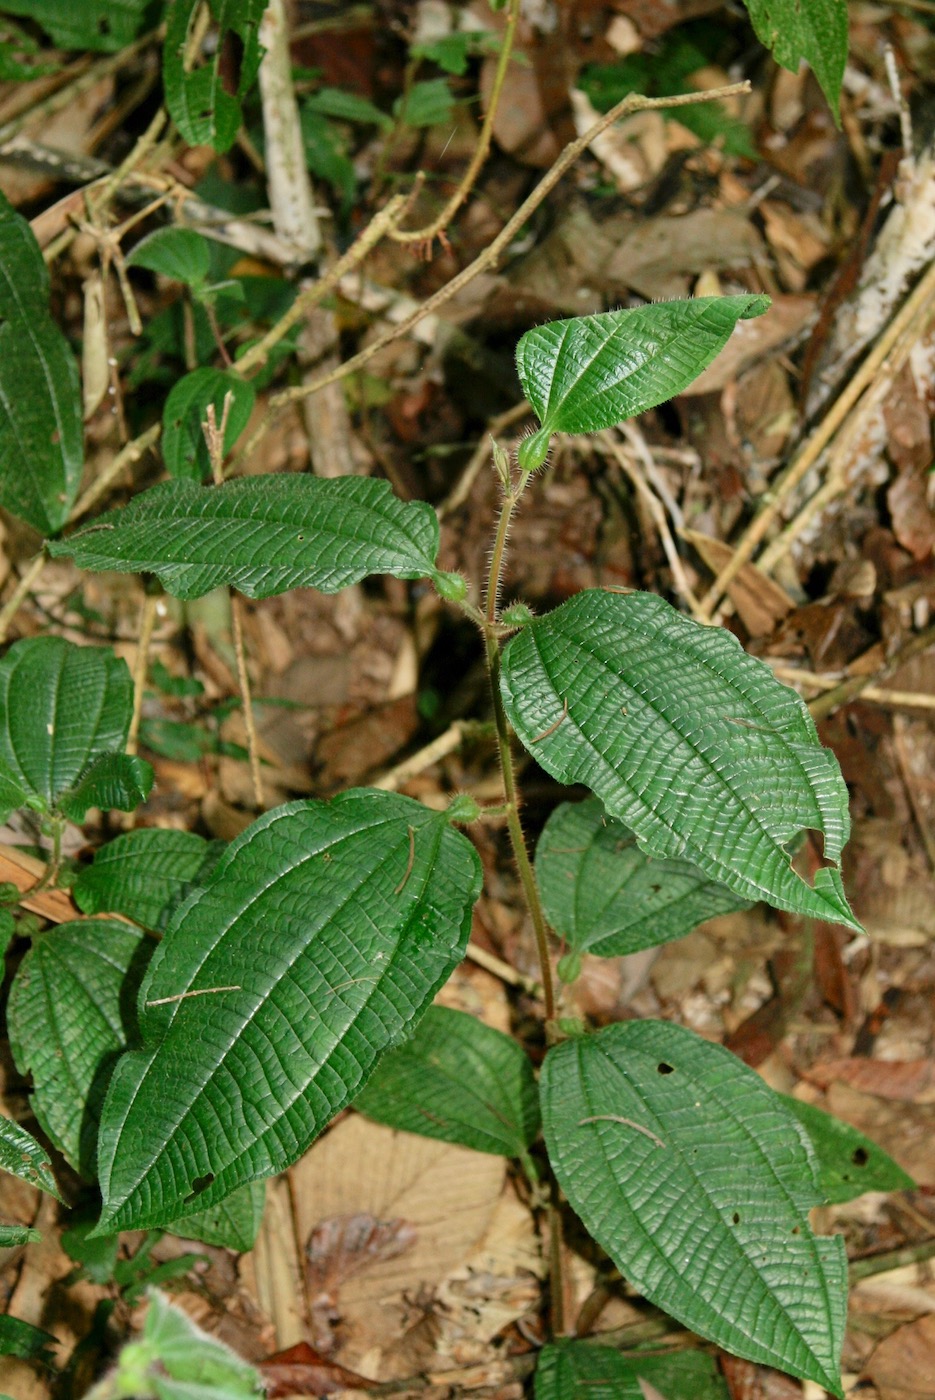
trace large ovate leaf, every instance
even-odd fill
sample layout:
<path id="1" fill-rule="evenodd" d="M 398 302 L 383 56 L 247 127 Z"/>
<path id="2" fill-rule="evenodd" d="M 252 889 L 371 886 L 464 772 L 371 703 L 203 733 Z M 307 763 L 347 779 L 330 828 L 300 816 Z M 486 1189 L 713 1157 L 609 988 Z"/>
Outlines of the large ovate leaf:
<path id="1" fill-rule="evenodd" d="M 47 1153 L 33 1137 L 13 1120 L 0 1115 L 0 1170 L 7 1172 L 60 1199 Z"/>
<path id="2" fill-rule="evenodd" d="M 524 470 L 533 469 L 544 462 L 550 437 L 555 432 L 587 433 L 605 429 L 655 406 L 682 392 L 710 363 L 726 343 L 737 321 L 758 316 L 769 308 L 769 298 L 758 294 L 667 302 L 554 322 L 530 330 L 517 342 L 516 361 L 521 383 L 542 427 L 520 444 L 519 461 Z"/>
<path id="3" fill-rule="evenodd" d="M 293 474 L 232 480 L 219 487 L 202 487 L 189 481 L 168 481 L 138 495 L 126 508 L 111 511 L 69 537 L 49 546 L 53 555 L 71 555 L 82 569 L 156 573 L 168 592 L 181 599 L 194 599 L 225 583 L 254 598 L 262 598 L 297 587 L 312 587 L 331 594 L 371 574 L 383 573 L 406 579 L 434 576 L 439 533 L 436 512 L 424 502 L 400 502 L 386 482 L 356 477 L 329 479 Z"/>
<path id="4" fill-rule="evenodd" d="M 194 890 L 172 917 L 140 993 L 141 1050 L 123 1056 L 111 1081 L 100 1130 L 99 1168 L 104 1204 L 101 1232 L 168 1223 L 184 1210 L 210 1207 L 241 1185 L 284 1169 L 301 1155 L 331 1118 L 361 1092 L 380 1055 L 407 1037 L 464 953 L 480 881 L 479 860 L 470 842 L 440 815 L 405 797 L 379 791 L 351 790 L 328 802 L 297 803 L 266 813 L 231 844 L 204 885 Z"/>
<path id="5" fill-rule="evenodd" d="M 90 1180 L 95 1176 L 98 1127 L 106 1086 L 118 1055 L 126 1047 L 135 1023 L 135 999 L 148 957 L 155 944 L 138 930 L 125 923 L 91 920 L 65 923 L 38 935 L 19 968 L 9 996 L 8 1023 L 11 1046 L 18 1070 L 33 1077 L 32 1108 L 45 1133 L 79 1174 Z"/>
<path id="6" fill-rule="evenodd" d="M 504 650 L 501 686 L 508 717 L 523 744 L 547 772 L 564 783 L 585 783 L 601 798 L 609 814 L 625 822 L 649 856 L 684 859 L 746 900 L 764 900 L 783 909 L 860 929 L 847 904 L 839 869 L 840 854 L 849 832 L 848 795 L 834 755 L 819 743 L 815 726 L 800 696 L 776 680 L 764 664 L 749 657 L 729 633 L 692 622 L 656 596 L 587 590 L 517 633 Z M 804 829 L 823 832 L 825 865 L 811 886 L 791 868 L 790 847 Z"/>
<path id="7" fill-rule="evenodd" d="M 640 851 L 633 833 L 621 822 L 607 816 L 601 800 L 594 798 L 577 803 L 562 803 L 550 815 L 537 845 L 535 864 L 544 910 L 553 929 L 573 952 L 616 956 L 655 946 L 684 936 L 706 919 L 748 907 L 748 902 L 683 860 L 653 860 Z"/>
<path id="8" fill-rule="evenodd" d="M 825 94 L 836 120 L 840 125 L 839 102 L 848 51 L 848 23 L 847 0 L 744 0 L 757 36 L 764 45 L 771 49 L 778 64 L 796 73 L 803 59 L 811 66 Z"/>
<path id="9" fill-rule="evenodd" d="M 847 1202 L 869 1191 L 913 1190 L 917 1183 L 886 1153 L 878 1145 L 854 1128 L 815 1106 L 789 1096 L 781 1095 L 782 1101 L 804 1127 L 812 1144 L 818 1164 L 820 1189 L 826 1201 L 833 1204 Z"/>
<path id="10" fill-rule="evenodd" d="M 353 1105 L 364 1114 L 388 1126 L 499 1155 L 522 1157 L 539 1132 L 538 1092 L 528 1056 L 513 1038 L 464 1013 L 438 1006 L 429 1009 L 413 1037 L 383 1057 L 363 1092 Z"/>
<path id="11" fill-rule="evenodd" d="M 59 796 L 57 806 L 63 814 L 76 823 L 83 822 L 89 809 L 132 811 L 149 796 L 154 780 L 154 771 L 149 763 L 135 755 L 108 753 L 100 755 L 92 761 L 72 788 Z"/>
<path id="12" fill-rule="evenodd" d="M 68 796 L 76 789 L 97 759 L 123 749 L 132 713 L 132 681 L 126 663 L 107 648 L 78 646 L 54 635 L 21 640 L 13 645 L 0 662 L 0 814 L 5 815 L 23 804 L 44 812 L 53 811 Z M 96 799 L 107 796 L 102 786 L 90 795 Z M 133 770 L 142 779 L 143 770 Z"/>
<path id="13" fill-rule="evenodd" d="M 0 192 L 0 504 L 44 534 L 57 532 L 64 524 L 78 492 L 84 458 L 81 393 L 76 359 L 49 310 L 49 277 L 42 253 L 29 225 Z"/>
<path id="14" fill-rule="evenodd" d="M 648 1382 L 667 1400 L 729 1400 L 728 1390 L 713 1358 L 698 1350 L 676 1352 L 668 1355 L 649 1355 L 623 1354 L 608 1347 L 585 1341 L 563 1339 L 545 1346 L 539 1354 L 535 1382 L 535 1400 L 645 1400 L 645 1393 L 640 1384 L 641 1380 Z"/>
<path id="15" fill-rule="evenodd" d="M 672 1023 L 624 1022 L 568 1041 L 548 1051 L 540 1081 L 544 1133 L 550 1161 L 568 1200 L 595 1239 L 646 1298 L 696 1332 L 736 1354 L 811 1379 L 840 1396 L 839 1362 L 846 1308 L 846 1258 L 842 1239 L 813 1236 L 807 1212 L 821 1200 L 815 1158 L 807 1135 L 777 1095 L 754 1072 L 725 1050 Z"/>
<path id="16" fill-rule="evenodd" d="M 3 11 L 33 19 L 49 34 L 55 44 L 62 48 L 114 52 L 129 45 L 146 27 L 158 24 L 162 6 L 159 0 L 77 0 L 4 0 Z"/>
<path id="17" fill-rule="evenodd" d="M 230 452 L 249 420 L 255 401 L 255 390 L 248 382 L 224 371 L 211 368 L 199 368 L 179 380 L 170 392 L 163 411 L 162 452 L 167 471 L 171 477 L 201 482 L 211 476 L 211 464 L 202 425 L 208 420 L 208 407 L 213 406 L 218 430 L 224 420 L 225 398 L 230 395 L 224 435 L 224 454 Z"/>
<path id="18" fill-rule="evenodd" d="M 164 927 L 169 910 L 190 886 L 209 873 L 223 849 L 223 843 L 207 841 L 194 833 L 174 830 L 141 829 L 117 836 L 96 852 L 92 863 L 81 870 L 72 888 L 72 897 L 85 914 L 120 913 L 148 928 L 160 930 Z"/>
<path id="19" fill-rule="evenodd" d="M 201 7 L 201 0 L 169 0 L 163 66 L 163 78 L 167 107 L 180 132 L 191 145 L 211 144 L 220 154 L 232 146 L 242 121 L 242 101 L 256 79 L 262 54 L 258 36 L 259 26 L 267 0 L 208 0 L 213 25 L 209 43 L 202 43 L 193 63 L 189 50 L 190 37 Z M 229 50 L 236 53 L 236 71 L 222 73 L 222 58 Z M 234 35 L 237 43 L 229 45 Z"/>
<path id="20" fill-rule="evenodd" d="M 245 1252 L 253 1249 L 263 1216 L 266 1190 L 264 1181 L 252 1181 L 238 1189 L 214 1205 L 177 1218 L 165 1227 L 175 1235 L 207 1244 Z"/>

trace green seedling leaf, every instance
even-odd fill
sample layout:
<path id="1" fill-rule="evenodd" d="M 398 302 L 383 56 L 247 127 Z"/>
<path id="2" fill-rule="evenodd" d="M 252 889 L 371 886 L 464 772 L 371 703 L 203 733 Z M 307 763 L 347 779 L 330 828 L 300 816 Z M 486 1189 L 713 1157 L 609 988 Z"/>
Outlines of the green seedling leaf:
<path id="1" fill-rule="evenodd" d="M 5 1314 L 0 1316 L 0 1355 L 13 1356 L 21 1359 L 37 1361 L 48 1367 L 54 1366 L 54 1357 L 53 1348 L 58 1347 L 58 1339 L 53 1335 L 17 1318 Z"/>
<path id="2" fill-rule="evenodd" d="M 0 82 L 23 82 L 59 72 L 63 64 L 57 55 L 52 56 L 53 61 L 42 61 L 49 56 L 43 52 L 35 38 L 28 34 L 19 26 L 5 18 L 0 25 Z"/>
<path id="3" fill-rule="evenodd" d="M 403 502 L 394 496 L 387 482 L 361 477 L 324 478 L 292 474 L 231 480 L 218 487 L 201 487 L 191 482 L 166 482 L 136 496 L 126 508 L 111 511 L 68 538 L 48 546 L 54 555 L 71 555 L 79 566 L 94 571 L 155 572 L 168 592 L 181 599 L 194 599 L 225 583 L 252 598 L 263 598 L 298 587 L 313 587 L 330 594 L 375 573 L 406 579 L 434 577 L 439 531 L 435 510 L 424 502 Z"/>
<path id="4" fill-rule="evenodd" d="M 162 931 L 171 910 L 192 885 L 207 877 L 225 847 L 223 842 L 208 842 L 198 835 L 184 831 L 153 829 L 141 829 L 117 836 L 97 851 L 92 864 L 81 870 L 72 888 L 72 897 L 85 914 L 121 913 L 144 927 Z"/>
<path id="5" fill-rule="evenodd" d="M 310 111 L 315 112 L 325 117 L 377 126 L 386 131 L 392 129 L 393 123 L 391 118 L 368 100 L 346 89 L 325 87 L 307 98 L 304 105 Z"/>
<path id="6" fill-rule="evenodd" d="M 68 819 L 78 823 L 83 822 L 89 809 L 132 811 L 149 796 L 154 780 L 153 768 L 148 762 L 134 755 L 110 753 L 101 755 L 94 759 L 73 788 L 59 797 L 57 807 Z"/>
<path id="7" fill-rule="evenodd" d="M 447 73 L 456 76 L 463 76 L 467 71 L 469 57 L 479 52 L 492 52 L 498 47 L 499 36 L 491 30 L 461 30 L 444 35 L 436 39 L 412 45 L 410 52 L 413 58 L 421 58 L 435 63 Z"/>
<path id="8" fill-rule="evenodd" d="M 12 986 L 8 1008 L 8 1026 L 12 1052 L 19 1071 L 33 1076 L 32 1110 L 44 1131 L 70 1164 L 88 1181 L 95 1178 L 98 1126 L 107 1083 L 118 1056 L 133 1032 L 135 999 L 149 955 L 155 947 L 154 942 L 129 924 L 94 920 L 65 923 L 38 935 L 18 970 Z"/>
<path id="9" fill-rule="evenodd" d="M 211 1400 L 264 1400 L 266 1390 L 258 1372 L 219 1341 L 203 1332 L 180 1310 L 174 1307 L 154 1288 L 149 1293 L 149 1306 L 141 1338 L 125 1346 L 120 1353 L 111 1394 L 122 1396 L 134 1396 L 141 1400 Z"/>
<path id="10" fill-rule="evenodd" d="M 834 755 L 819 743 L 815 726 L 800 696 L 776 680 L 764 664 L 746 655 L 733 635 L 686 620 L 658 596 L 585 590 L 543 618 L 529 624 L 507 644 L 503 657 L 501 687 L 508 717 L 525 747 L 546 771 L 563 783 L 585 783 L 601 798 L 608 813 L 626 823 L 647 855 L 686 860 L 745 900 L 765 900 L 779 908 L 859 929 L 844 893 L 838 862 L 849 832 L 848 795 Z M 787 847 L 806 829 L 823 832 L 825 865 L 811 886 L 792 868 Z"/>
<path id="11" fill-rule="evenodd" d="M 74 791 L 95 760 L 123 749 L 132 713 L 132 681 L 126 663 L 107 648 L 78 646 L 53 635 L 22 640 L 14 644 L 0 662 L 0 813 L 4 817 L 22 805 L 43 812 L 54 812 Z"/>
<path id="12" fill-rule="evenodd" d="M 124 1055 L 110 1084 L 102 1121 L 98 1161 L 104 1204 L 101 1231 L 168 1224 L 184 1210 L 211 1207 L 239 1186 L 283 1170 L 300 1156 L 332 1117 L 361 1092 L 380 1055 L 409 1036 L 464 952 L 481 875 L 474 846 L 446 820 L 410 799 L 381 791 L 351 790 L 328 802 L 295 803 L 267 813 L 233 841 L 204 885 L 193 891 L 172 917 L 140 994 L 141 1051 Z"/>
<path id="13" fill-rule="evenodd" d="M 525 393 L 540 420 L 541 429 L 520 444 L 519 463 L 525 472 L 540 467 L 545 460 L 551 435 L 556 432 L 586 433 L 606 429 L 678 395 L 706 368 L 725 345 L 738 321 L 762 315 L 771 304 L 767 296 L 748 295 L 676 301 L 550 323 L 530 330 L 519 341 L 516 353 L 518 373 Z"/>
<path id="14" fill-rule="evenodd" d="M 61 1235 L 62 1248 L 71 1260 L 79 1266 L 81 1274 L 97 1284 L 107 1284 L 113 1281 L 118 1255 L 120 1241 L 118 1236 L 101 1237 L 92 1235 L 95 1223 L 92 1219 L 80 1219 Z"/>
<path id="15" fill-rule="evenodd" d="M 32 1242 L 37 1242 L 41 1240 L 40 1232 L 27 1226 L 0 1224 L 0 1248 L 16 1248 Z"/>
<path id="16" fill-rule="evenodd" d="M 212 1206 L 177 1218 L 166 1227 L 171 1233 L 186 1239 L 192 1239 L 208 1245 L 227 1248 L 245 1253 L 253 1248 L 263 1215 L 266 1190 L 264 1181 L 251 1181 Z"/>
<path id="17" fill-rule="evenodd" d="M 4 0 L 3 12 L 27 17 L 36 21 L 60 48 L 106 52 L 115 52 L 127 46 L 145 29 L 158 23 L 161 6 L 153 0 L 76 0 Z"/>
<path id="18" fill-rule="evenodd" d="M 46 1153 L 36 1140 L 14 1120 L 0 1116 L 0 1169 L 9 1173 L 46 1192 L 57 1199 L 61 1199 L 52 1173 L 50 1161 Z"/>
<path id="19" fill-rule="evenodd" d="M 553 929 L 573 952 L 615 957 L 678 939 L 709 918 L 749 907 L 749 903 L 684 861 L 673 859 L 653 860 L 640 851 L 634 834 L 621 822 L 607 816 L 600 799 L 592 798 L 582 802 L 560 804 L 548 819 L 537 846 L 535 864 L 544 910 Z"/>
<path id="20" fill-rule="evenodd" d="M 464 1013 L 437 1006 L 430 1008 L 413 1037 L 383 1058 L 354 1106 L 369 1117 L 394 1128 L 458 1144 L 479 1151 L 511 1157 L 522 1157 L 539 1132 L 538 1095 L 530 1060 L 516 1040 Z"/>
<path id="21" fill-rule="evenodd" d="M 812 1144 L 818 1163 L 820 1189 L 826 1201 L 833 1204 L 847 1202 L 869 1191 L 913 1190 L 917 1183 L 874 1142 L 852 1127 L 817 1107 L 789 1096 L 781 1095 L 782 1101 L 804 1127 Z"/>
<path id="22" fill-rule="evenodd" d="M 453 96 L 446 78 L 437 78 L 414 83 L 407 93 L 398 98 L 394 106 L 394 114 L 398 120 L 411 127 L 422 128 L 451 122 L 453 113 Z"/>
<path id="23" fill-rule="evenodd" d="M 737 1355 L 810 1379 L 841 1396 L 839 1361 L 846 1310 L 846 1256 L 841 1238 L 815 1238 L 808 1225 L 808 1211 L 820 1201 L 816 1162 L 806 1133 L 781 1101 L 755 1073 L 725 1050 L 674 1024 L 648 1021 L 620 1023 L 558 1045 L 547 1053 L 540 1081 L 544 1133 L 550 1161 L 568 1200 L 595 1239 L 646 1298 L 696 1332 Z"/>
<path id="24" fill-rule="evenodd" d="M 200 482 L 211 476 L 211 464 L 203 429 L 208 417 L 208 408 L 213 405 L 218 429 L 223 421 L 226 394 L 231 396 L 224 436 L 224 454 L 231 451 L 247 424 L 255 403 L 255 392 L 251 384 L 232 374 L 211 368 L 200 368 L 187 375 L 173 387 L 164 406 L 162 448 L 165 465 L 170 476 Z"/>
<path id="25" fill-rule="evenodd" d="M 777 63 L 796 73 L 803 59 L 810 65 L 831 107 L 836 123 L 840 126 L 839 102 L 848 51 L 848 17 L 846 0 L 744 0 L 755 31 L 761 42 L 772 51 Z"/>
<path id="26" fill-rule="evenodd" d="M 540 1353 L 535 1378 L 535 1400 L 646 1400 L 639 1380 L 647 1381 L 668 1400 L 729 1400 L 727 1386 L 713 1358 L 700 1351 L 683 1351 L 669 1355 L 624 1355 L 610 1348 L 585 1341 L 562 1340 L 545 1346 Z"/>
<path id="27" fill-rule="evenodd" d="M 44 534 L 57 532 L 65 524 L 79 488 L 84 457 L 81 394 L 77 364 L 64 336 L 49 312 L 49 277 L 42 253 L 29 225 L 0 192 L 0 504 Z"/>
<path id="28" fill-rule="evenodd" d="M 163 64 L 163 81 L 168 109 L 180 132 L 191 145 L 211 145 L 219 154 L 227 151 L 235 140 L 242 121 L 242 101 L 255 81 L 263 52 L 258 39 L 259 24 L 266 7 L 266 0 L 209 0 L 209 9 L 216 26 L 210 36 L 210 43 L 201 43 L 195 65 L 190 62 L 188 53 L 191 31 L 200 7 L 200 0 L 169 0 Z M 221 72 L 222 57 L 228 50 L 227 36 L 237 36 L 238 69 L 235 75 Z"/>
<path id="29" fill-rule="evenodd" d="M 176 227 L 169 227 L 157 230 L 137 244 L 127 260 L 127 266 L 143 268 L 195 288 L 202 288 L 208 277 L 211 265 L 211 247 L 207 238 L 193 230 Z"/>

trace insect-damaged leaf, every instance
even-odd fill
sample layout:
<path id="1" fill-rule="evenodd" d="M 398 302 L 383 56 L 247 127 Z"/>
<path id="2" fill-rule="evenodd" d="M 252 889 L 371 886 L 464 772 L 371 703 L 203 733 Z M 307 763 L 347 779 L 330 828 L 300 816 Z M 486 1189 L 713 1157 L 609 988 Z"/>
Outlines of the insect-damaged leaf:
<path id="1" fill-rule="evenodd" d="M 523 744 L 546 771 L 563 783 L 584 782 L 601 798 L 609 814 L 627 823 L 648 855 L 684 859 L 746 900 L 763 899 L 782 909 L 859 928 L 846 902 L 838 864 L 849 830 L 847 791 L 833 753 L 823 748 L 804 702 L 724 631 L 693 623 L 656 596 L 586 590 L 544 617 L 531 622 L 506 645 L 500 681 L 507 715 Z M 811 886 L 792 869 L 788 847 L 805 828 L 823 832 L 826 863 Z"/>
<path id="2" fill-rule="evenodd" d="M 548 1051 L 540 1082 L 544 1133 L 550 1160 L 567 1198 L 595 1239 L 645 1297 L 693 1330 L 736 1354 L 811 1379 L 842 1396 L 839 1367 L 847 1294 L 846 1258 L 842 1239 L 813 1236 L 807 1212 L 821 1201 L 815 1158 L 806 1133 L 778 1096 L 754 1072 L 725 1050 L 672 1023 L 623 1022 L 568 1041 Z"/>
<path id="3" fill-rule="evenodd" d="M 295 803 L 265 814 L 232 843 L 205 883 L 193 891 L 172 917 L 140 993 L 142 1050 L 125 1055 L 116 1067 L 101 1119 L 99 1167 L 104 1206 L 100 1232 L 168 1223 L 184 1210 L 210 1207 L 240 1185 L 284 1169 L 299 1157 L 331 1118 L 363 1088 L 381 1053 L 405 1039 L 464 953 L 480 879 L 479 860 L 470 842 L 440 815 L 405 797 L 380 791 L 351 790 L 328 802 Z"/>
<path id="4" fill-rule="evenodd" d="M 218 153 L 228 150 L 236 138 L 242 119 L 242 101 L 255 81 L 262 55 L 258 34 L 260 21 L 266 7 L 266 0 L 209 0 L 210 15 L 217 27 L 208 44 L 201 44 L 194 58 L 189 51 L 190 37 L 201 10 L 200 0 L 170 0 L 167 15 L 163 67 L 163 78 L 168 109 L 183 136 L 192 145 L 211 144 Z M 231 74 L 222 74 L 222 60 L 228 48 L 226 40 L 229 35 L 236 35 L 238 55 L 237 73 L 231 84 Z"/>

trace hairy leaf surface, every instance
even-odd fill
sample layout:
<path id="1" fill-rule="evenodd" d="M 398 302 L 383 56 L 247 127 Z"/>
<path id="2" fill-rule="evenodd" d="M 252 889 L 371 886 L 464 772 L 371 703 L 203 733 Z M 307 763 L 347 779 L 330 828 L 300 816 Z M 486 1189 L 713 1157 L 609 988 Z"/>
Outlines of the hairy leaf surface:
<path id="1" fill-rule="evenodd" d="M 89 809 L 95 807 L 105 810 L 132 811 L 149 796 L 154 780 L 154 771 L 149 763 L 135 755 L 108 753 L 94 758 L 74 786 L 66 793 L 60 795 L 57 806 L 68 818 L 77 823 L 83 822 Z"/>
<path id="2" fill-rule="evenodd" d="M 132 710 L 132 681 L 126 663 L 107 648 L 77 646 L 59 637 L 45 636 L 15 642 L 0 662 L 0 811 L 4 816 L 19 806 L 29 805 L 41 811 L 55 810 L 61 798 L 73 790 L 97 758 L 124 748 Z"/>
<path id="3" fill-rule="evenodd" d="M 68 538 L 50 545 L 53 555 L 72 555 L 79 566 L 93 571 L 154 572 L 172 596 L 190 600 L 226 583 L 250 597 L 263 598 L 298 587 L 313 587 L 330 594 L 373 574 L 383 573 L 406 579 L 434 576 L 439 533 L 436 512 L 424 502 L 400 502 L 386 482 L 357 477 L 329 479 L 293 474 L 232 480 L 221 486 L 202 487 L 192 482 L 168 481 L 140 494 L 127 507 L 109 512 Z"/>
<path id="4" fill-rule="evenodd" d="M 573 951 L 613 957 L 662 944 L 685 935 L 708 918 L 748 907 L 748 903 L 721 884 L 715 883 L 687 862 L 675 859 L 652 860 L 639 850 L 634 834 L 621 822 L 607 816 L 602 802 L 595 797 L 581 802 L 560 804 L 548 818 L 537 846 L 535 864 L 544 909 L 551 926 Z"/>
<path id="5" fill-rule="evenodd" d="M 154 941 L 125 923 L 92 920 L 68 922 L 38 935 L 16 973 L 9 999 L 8 1024 L 12 1051 L 19 1071 L 33 1076 L 32 1108 L 44 1131 L 78 1173 L 90 1181 L 96 1174 L 97 1139 L 101 1108 L 110 1073 L 135 1024 L 135 999 Z"/>
<path id="6" fill-rule="evenodd" d="M 796 73 L 803 58 L 811 66 L 826 96 L 836 121 L 840 125 L 839 100 L 847 58 L 848 40 L 847 0 L 744 0 L 757 36 L 764 45 L 771 49 L 778 64 Z"/>
<path id="7" fill-rule="evenodd" d="M 388 1126 L 497 1155 L 522 1156 L 538 1134 L 540 1120 L 537 1089 L 529 1058 L 519 1044 L 511 1037 L 462 1012 L 438 1006 L 430 1007 L 413 1037 L 383 1057 L 365 1089 L 353 1105 L 368 1116 Z"/>
<path id="8" fill-rule="evenodd" d="M 641 1379 L 651 1384 L 668 1400 L 729 1400 L 727 1388 L 713 1358 L 698 1350 L 653 1356 L 624 1355 L 610 1348 L 585 1341 L 563 1340 L 546 1345 L 540 1353 L 536 1370 L 535 1400 L 644 1400 L 645 1393 L 639 1383 Z"/>
<path id="9" fill-rule="evenodd" d="M 169 0 L 163 66 L 163 79 L 168 110 L 184 138 L 192 145 L 210 144 L 219 154 L 228 150 L 236 138 L 242 119 L 242 101 L 255 81 L 262 55 L 258 37 L 259 24 L 266 6 L 266 0 L 209 0 L 210 11 L 216 27 L 210 46 L 201 44 L 197 62 L 191 64 L 187 53 L 190 33 L 200 7 L 200 0 Z M 229 34 L 237 37 L 237 72 L 222 74 L 221 67 Z"/>
<path id="10" fill-rule="evenodd" d="M 842 1240 L 812 1235 L 807 1212 L 820 1201 L 816 1162 L 806 1133 L 780 1099 L 756 1074 L 727 1051 L 674 1024 L 644 1021 L 621 1023 L 566 1042 L 548 1051 L 540 1082 L 544 1132 L 550 1160 L 566 1196 L 595 1239 L 645 1297 L 695 1331 L 736 1354 L 814 1380 L 840 1396 L 839 1362 L 846 1308 L 846 1258 Z"/>
<path id="11" fill-rule="evenodd" d="M 380 1054 L 405 1039 L 464 953 L 480 881 L 479 860 L 470 842 L 440 815 L 407 798 L 381 791 L 351 790 L 328 802 L 295 803 L 265 814 L 232 843 L 206 882 L 189 895 L 170 921 L 139 996 L 143 1050 L 122 1057 L 111 1083 L 101 1125 L 99 1168 L 105 1204 L 101 1232 L 167 1223 L 183 1210 L 210 1207 L 240 1185 L 282 1170 L 301 1155 L 330 1119 L 362 1090 Z"/>
<path id="12" fill-rule="evenodd" d="M 0 1116 L 0 1169 L 7 1172 L 60 1199 L 47 1153 L 33 1137 L 14 1120 Z"/>
<path id="13" fill-rule="evenodd" d="M 778 682 L 764 664 L 746 655 L 729 633 L 693 623 L 656 596 L 586 590 L 516 634 L 504 650 L 501 686 L 508 717 L 524 745 L 545 770 L 564 783 L 584 782 L 601 798 L 609 814 L 627 823 L 648 855 L 686 860 L 745 900 L 765 900 L 782 909 L 859 928 L 846 902 L 838 864 L 849 830 L 847 791 L 833 754 L 821 745 L 806 706 L 795 692 Z M 823 832 L 825 862 L 812 887 L 792 869 L 788 847 L 805 828 Z"/>
<path id="14" fill-rule="evenodd" d="M 820 1190 L 828 1203 L 847 1202 L 869 1191 L 912 1190 L 916 1185 L 912 1178 L 886 1153 L 878 1145 L 854 1128 L 815 1106 L 789 1096 L 781 1095 L 782 1101 L 804 1127 L 812 1144 L 818 1162 Z"/>
<path id="15" fill-rule="evenodd" d="M 162 452 L 167 471 L 174 478 L 201 482 L 211 476 L 211 464 L 202 425 L 206 422 L 209 406 L 213 406 L 218 430 L 224 418 L 225 396 L 231 395 L 224 435 L 224 454 L 230 452 L 248 422 L 255 403 L 255 391 L 249 382 L 227 372 L 211 368 L 200 368 L 185 376 L 175 384 L 166 401 L 163 414 Z"/>
<path id="16" fill-rule="evenodd" d="M 49 312 L 49 278 L 41 250 L 29 225 L 0 192 L 0 504 L 43 533 L 54 533 L 64 525 L 79 488 L 84 457 L 81 394 L 76 361 L 67 341 Z"/>
<path id="17" fill-rule="evenodd" d="M 121 913 L 147 928 L 162 930 L 171 908 L 191 885 L 208 874 L 223 850 L 223 843 L 207 841 L 194 833 L 173 830 L 141 829 L 117 836 L 97 851 L 91 865 L 83 868 L 72 887 L 72 897 L 85 914 Z"/>
<path id="18" fill-rule="evenodd" d="M 612 426 L 661 403 L 683 391 L 703 371 L 725 345 L 737 321 L 761 315 L 771 304 L 766 296 L 748 295 L 675 301 L 554 322 L 530 330 L 518 341 L 516 357 L 520 382 L 542 425 L 538 432 L 520 444 L 519 459 L 522 468 L 531 470 L 544 462 L 550 436 L 556 432 L 594 432 Z"/>

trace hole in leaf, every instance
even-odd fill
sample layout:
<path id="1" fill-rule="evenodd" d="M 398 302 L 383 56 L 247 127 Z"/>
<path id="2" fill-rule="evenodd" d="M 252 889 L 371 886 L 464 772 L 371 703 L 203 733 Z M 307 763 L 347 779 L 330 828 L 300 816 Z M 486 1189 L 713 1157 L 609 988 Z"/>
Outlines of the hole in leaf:
<path id="1" fill-rule="evenodd" d="M 799 1235 L 801 1233 L 799 1225 L 792 1228 L 791 1234 L 795 1236 Z"/>
<path id="2" fill-rule="evenodd" d="M 667 1075 L 674 1072 L 674 1067 L 666 1062 L 660 1062 L 657 1066 L 658 1073 L 662 1075 Z"/>
<path id="3" fill-rule="evenodd" d="M 195 1179 L 192 1184 L 192 1191 L 185 1199 L 184 1203 L 187 1205 L 191 1203 L 211 1185 L 215 1178 L 214 1173 L 208 1173 L 203 1176 Z"/>
<path id="4" fill-rule="evenodd" d="M 739 1213 L 735 1211 L 732 1216 L 732 1223 L 735 1225 L 739 1224 L 741 1218 Z"/>
<path id="5" fill-rule="evenodd" d="M 824 853 L 824 832 L 808 828 L 806 835 L 817 858 L 817 869 L 838 869 L 838 863 L 826 857 Z"/>
<path id="6" fill-rule="evenodd" d="M 98 21 L 97 27 L 100 35 L 105 36 L 109 35 L 111 32 L 111 25 L 109 19 L 106 17 L 101 17 Z"/>
<path id="7" fill-rule="evenodd" d="M 868 1161 L 868 1155 L 867 1150 L 861 1147 L 857 1147 L 852 1154 L 851 1159 L 854 1164 L 861 1167 L 866 1165 Z"/>

